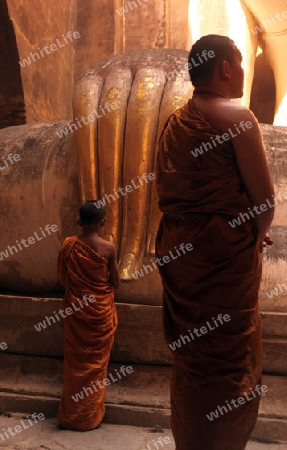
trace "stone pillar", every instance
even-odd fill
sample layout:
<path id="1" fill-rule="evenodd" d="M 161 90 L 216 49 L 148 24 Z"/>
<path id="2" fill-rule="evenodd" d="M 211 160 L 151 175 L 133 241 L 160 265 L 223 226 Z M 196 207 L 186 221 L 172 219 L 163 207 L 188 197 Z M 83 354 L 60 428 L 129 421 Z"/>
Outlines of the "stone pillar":
<path id="1" fill-rule="evenodd" d="M 254 16 L 256 28 L 250 28 L 251 34 L 258 36 L 260 44 L 267 57 L 274 72 L 276 91 L 275 118 L 274 125 L 287 126 L 287 80 L 286 76 L 287 68 L 286 54 L 287 36 L 286 26 L 287 24 L 287 4 L 284 10 L 283 2 L 276 4 L 278 2 L 271 3 L 267 0 L 261 0 L 260 5 L 252 0 L 243 0 Z"/>
<path id="2" fill-rule="evenodd" d="M 63 37 L 70 31 L 75 31 L 76 0 L 50 1 L 44 0 L 6 0 L 8 7 L 10 20 L 13 24 L 17 42 L 18 56 L 11 52 L 10 56 L 14 58 L 14 63 L 19 65 L 18 61 L 22 61 L 21 72 L 21 77 L 24 93 L 27 122 L 46 122 L 71 118 L 72 114 L 71 95 L 73 87 L 73 65 L 75 40 L 66 44 Z M 6 40 L 8 47 L 13 46 L 13 41 L 6 34 Z M 51 51 L 50 46 L 56 45 L 56 50 Z M 28 61 L 24 67 L 23 59 Z M 42 49 L 47 45 L 47 50 Z"/>
<path id="3" fill-rule="evenodd" d="M 0 75 L 0 128 L 4 128 L 8 126 L 19 125 L 24 124 L 26 121 L 23 89 L 20 72 L 19 60 L 19 56 L 17 47 L 16 38 L 12 22 L 10 20 L 7 5 L 5 0 L 0 0 L 0 56 L 0 65 L 2 68 Z"/>

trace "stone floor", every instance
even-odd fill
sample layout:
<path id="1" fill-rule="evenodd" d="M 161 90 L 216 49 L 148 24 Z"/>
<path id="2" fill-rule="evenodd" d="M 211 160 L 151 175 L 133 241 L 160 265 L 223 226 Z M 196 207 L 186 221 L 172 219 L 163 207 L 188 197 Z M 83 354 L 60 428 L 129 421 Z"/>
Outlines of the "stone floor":
<path id="1" fill-rule="evenodd" d="M 172 437 L 171 431 L 157 428 L 153 429 L 127 426 L 104 424 L 97 430 L 81 433 L 64 430 L 58 430 L 56 427 L 57 420 L 49 418 L 35 423 L 30 417 L 30 424 L 26 416 L 22 414 L 14 414 L 10 417 L 0 416 L 0 443 L 0 449 L 11 450 L 110 450 L 174 450 L 174 443 Z M 246 450 L 287 450 L 287 443 L 277 444 L 267 444 L 251 441 L 248 445 Z M 15 436 L 10 436 L 11 432 L 7 431 L 9 426 Z M 4 437 L 5 441 L 1 438 L 1 434 Z M 157 441 L 161 437 L 161 441 Z"/>

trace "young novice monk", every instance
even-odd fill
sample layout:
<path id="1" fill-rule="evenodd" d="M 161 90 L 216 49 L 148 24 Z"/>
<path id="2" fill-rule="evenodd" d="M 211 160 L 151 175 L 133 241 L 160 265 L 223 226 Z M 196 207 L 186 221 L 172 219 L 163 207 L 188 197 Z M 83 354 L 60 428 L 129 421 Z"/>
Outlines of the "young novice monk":
<path id="1" fill-rule="evenodd" d="M 58 258 L 57 271 L 59 280 L 65 287 L 64 305 L 65 329 L 64 376 L 64 388 L 58 413 L 61 426 L 70 430 L 85 431 L 96 428 L 101 422 L 105 413 L 104 399 L 107 374 L 107 367 L 117 325 L 117 315 L 114 303 L 114 288 L 118 287 L 120 282 L 117 264 L 116 250 L 114 245 L 104 240 L 99 236 L 106 220 L 104 207 L 96 207 L 96 201 L 88 201 L 81 206 L 79 213 L 78 223 L 82 228 L 82 236 L 67 237 L 63 243 Z"/>

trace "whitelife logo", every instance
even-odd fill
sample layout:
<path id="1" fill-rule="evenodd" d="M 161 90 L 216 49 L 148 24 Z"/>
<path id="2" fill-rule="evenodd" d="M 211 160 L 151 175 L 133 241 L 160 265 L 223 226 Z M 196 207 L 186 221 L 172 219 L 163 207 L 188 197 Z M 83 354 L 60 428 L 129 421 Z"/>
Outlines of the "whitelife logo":
<path id="1" fill-rule="evenodd" d="M 132 275 L 135 280 L 136 280 L 140 277 L 144 277 L 144 270 L 146 274 L 153 272 L 153 270 L 158 270 L 158 266 L 156 265 L 162 266 L 171 262 L 171 260 L 174 260 L 186 253 L 187 250 L 188 252 L 193 250 L 193 245 L 189 243 L 186 244 L 182 243 L 179 248 L 179 249 L 175 246 L 174 248 L 176 253 L 178 256 L 174 255 L 172 251 L 170 250 L 168 255 L 166 255 L 161 258 L 156 258 L 156 263 L 155 261 L 151 259 L 152 267 L 150 264 L 146 264 L 148 265 L 143 264 L 141 269 L 133 274 Z"/>
<path id="2" fill-rule="evenodd" d="M 272 16 L 270 16 L 270 19 L 263 21 L 263 22 L 252 29 L 251 27 L 251 30 L 254 35 L 256 35 L 259 33 L 263 32 L 267 29 L 272 27 L 278 23 L 278 22 L 282 22 L 285 19 L 287 19 L 287 11 L 283 11 L 280 15 L 280 13 L 276 13 L 275 18 Z"/>
<path id="3" fill-rule="evenodd" d="M 75 311 L 79 311 L 84 308 L 85 305 L 96 302 L 96 300 L 95 296 L 91 295 L 84 295 L 82 299 L 83 300 L 77 299 L 79 308 L 73 303 L 69 304 L 71 305 L 65 309 L 59 309 L 57 314 L 55 310 L 53 312 L 54 316 L 46 316 L 43 322 L 39 322 L 36 326 L 35 324 L 34 327 L 39 333 L 42 329 L 47 329 L 47 323 L 49 327 L 52 323 L 56 323 L 55 317 L 59 322 L 62 319 L 57 315 L 59 314 L 62 318 L 66 318 L 67 316 L 72 315 Z"/>
<path id="4" fill-rule="evenodd" d="M 144 185 L 144 181 L 146 184 L 150 181 L 154 180 L 155 179 L 155 175 L 152 171 L 151 173 L 144 173 L 141 177 L 137 175 L 137 180 L 132 180 L 131 179 L 131 184 L 125 186 L 125 188 L 119 187 L 117 192 L 115 188 L 113 194 L 105 194 L 103 198 L 102 199 L 95 202 L 94 201 L 94 205 L 98 208 L 104 207 L 106 204 L 106 200 L 107 200 L 109 204 L 110 202 L 120 198 L 119 194 L 120 192 L 120 195 L 124 196 L 134 190 L 139 188 Z M 139 185 L 136 184 L 137 181 L 139 182 Z"/>
<path id="5" fill-rule="evenodd" d="M 234 124 L 235 130 L 236 128 L 237 133 L 234 134 L 231 128 L 227 129 L 230 134 L 226 133 L 220 136 L 218 134 L 215 138 L 211 137 L 210 139 L 212 143 L 208 142 L 202 142 L 202 143 L 199 148 L 194 148 L 196 149 L 189 151 L 194 155 L 192 156 L 197 157 L 200 155 L 204 153 L 204 149 L 207 152 L 212 149 L 217 147 L 219 145 L 217 144 L 222 144 L 230 139 L 239 135 L 247 129 L 249 129 L 253 127 L 253 126 L 252 122 L 248 121 L 247 122 L 241 121 L 239 125 Z M 242 131 L 240 131 L 239 127 L 240 127 Z"/>
<path id="6" fill-rule="evenodd" d="M 285 289 L 285 292 L 287 292 L 287 285 L 284 283 L 280 284 L 279 282 L 275 287 L 268 292 L 266 292 L 266 294 L 270 300 L 271 299 L 274 297 L 275 297 L 284 292 L 284 290 Z M 282 285 L 284 288 L 282 290 Z"/>
<path id="7" fill-rule="evenodd" d="M 137 0 L 135 1 L 128 1 L 126 6 L 125 4 L 125 6 L 118 9 L 116 11 L 118 15 L 122 16 L 130 11 L 131 11 L 135 8 L 133 7 L 137 8 L 137 7 L 142 5 L 142 4 L 141 0 Z M 143 3 L 147 3 L 150 0 L 142 0 L 145 2 Z"/>
<path id="8" fill-rule="evenodd" d="M 8 349 L 8 346 L 6 342 L 2 342 L 1 344 L 0 342 L 0 349 L 4 351 L 4 350 Z"/>
<path id="9" fill-rule="evenodd" d="M 14 253 L 14 252 L 18 253 L 18 249 L 23 251 L 22 245 L 26 248 L 36 243 L 36 238 L 38 242 L 39 241 L 47 237 L 46 234 L 51 235 L 51 232 L 57 232 L 58 228 L 56 224 L 51 225 L 47 224 L 45 227 L 45 232 L 41 227 L 40 230 L 43 237 L 39 236 L 37 231 L 34 232 L 34 236 L 31 236 L 27 239 L 21 239 L 20 243 L 17 239 L 16 242 L 18 248 L 14 245 L 10 246 L 8 246 L 6 250 L 0 252 L 0 261 L 4 260 L 3 259 L 3 258 L 7 258 L 11 255 L 11 257 Z M 28 244 L 25 242 L 28 241 Z M 10 255 L 9 254 L 10 251 Z"/>
<path id="10" fill-rule="evenodd" d="M 158 450 L 164 447 L 164 445 L 170 444 L 172 442 L 169 436 L 159 436 L 157 440 L 153 439 L 153 440 L 148 442 L 147 446 L 143 449 L 141 450 Z"/>
<path id="11" fill-rule="evenodd" d="M 31 63 L 41 59 L 41 57 L 43 58 L 47 55 L 48 55 L 62 47 L 69 44 L 74 40 L 72 39 L 79 39 L 81 36 L 79 32 L 77 31 L 73 32 L 69 31 L 66 36 L 62 35 L 65 44 L 61 45 L 61 43 L 59 39 L 57 37 L 56 42 L 48 46 L 47 45 L 42 48 L 38 47 L 39 53 L 37 52 L 34 53 L 30 52 L 30 56 L 28 56 L 25 60 L 25 58 L 21 61 L 18 62 L 21 66 L 23 68 L 30 65 Z M 47 50 L 50 48 L 51 51 Z M 45 54 L 42 52 L 46 52 Z M 69 38 L 70 42 L 68 40 Z M 37 57 L 37 59 L 34 58 Z M 32 57 L 32 62 L 31 60 Z"/>
<path id="12" fill-rule="evenodd" d="M 263 212 L 267 211 L 268 207 L 273 209 L 275 205 L 278 205 L 278 200 L 282 203 L 283 201 L 283 196 L 286 200 L 287 198 L 287 192 L 282 193 L 278 193 L 276 196 L 272 195 L 274 201 L 274 205 L 270 203 L 269 199 L 266 199 L 266 204 L 264 203 L 259 206 L 253 206 L 252 210 L 249 206 L 248 208 L 248 212 L 242 213 L 240 213 L 238 217 L 228 222 L 231 227 L 234 228 L 240 225 L 247 220 L 250 220 L 255 217 L 254 213 L 251 211 L 253 210 L 257 215 L 261 214 L 261 212 Z"/>
<path id="13" fill-rule="evenodd" d="M 256 393 L 252 390 L 254 389 L 250 388 L 250 394 L 253 396 L 249 397 L 248 396 L 246 392 L 244 392 L 244 397 L 242 396 L 240 397 L 236 400 L 232 399 L 229 404 L 227 400 L 225 401 L 228 407 L 224 406 L 217 406 L 217 409 L 209 414 L 205 416 L 211 421 L 212 421 L 217 418 L 219 418 L 219 412 L 221 415 L 226 414 L 230 411 L 232 411 L 232 407 L 230 403 L 234 406 L 233 407 L 237 408 L 241 405 L 245 404 L 248 400 L 248 402 L 251 401 L 255 398 L 256 398 Z M 265 385 L 259 386 L 261 385 L 256 385 L 255 390 L 260 397 L 261 393 L 265 393 L 268 391 L 268 387 Z M 238 404 L 235 403 L 238 402 Z"/>
<path id="14" fill-rule="evenodd" d="M 222 314 L 218 314 L 217 318 L 212 317 L 213 324 L 212 322 L 212 324 L 208 321 L 206 322 L 206 326 L 203 326 L 199 328 L 201 329 L 195 328 L 192 331 L 188 329 L 189 336 L 187 335 L 180 335 L 180 339 L 169 344 L 169 346 L 174 352 L 177 348 L 181 348 L 182 345 L 184 345 L 192 340 L 195 340 L 196 337 L 201 337 L 201 336 L 206 334 L 210 331 L 214 330 L 225 323 L 230 321 L 231 317 L 227 314 L 226 314 L 222 316 Z M 212 325 L 215 325 L 214 328 Z"/>
<path id="15" fill-rule="evenodd" d="M 115 102 L 109 103 L 111 102 L 106 102 L 104 106 L 100 106 L 100 111 L 94 110 L 93 113 L 95 114 L 90 114 L 86 117 L 82 116 L 79 120 L 76 116 L 75 120 L 77 124 L 77 125 L 73 122 L 68 124 L 68 126 L 59 131 L 55 132 L 60 139 L 66 136 L 71 132 L 76 131 L 80 128 L 82 128 L 81 121 L 83 125 L 87 125 L 92 122 L 96 120 L 96 118 L 100 118 L 111 112 L 111 110 L 115 110 L 118 109 L 118 104 Z M 102 114 L 99 113 L 102 112 Z"/>
<path id="16" fill-rule="evenodd" d="M 190 62 L 189 62 L 183 66 L 177 65 L 179 66 L 172 71 L 168 72 L 164 71 L 165 76 L 168 81 L 170 81 L 176 78 L 180 73 L 180 72 L 184 70 L 187 71 L 191 70 L 194 67 L 196 67 L 202 64 L 207 61 L 208 61 L 208 58 L 212 58 L 216 56 L 215 55 L 214 51 L 208 51 L 204 50 L 201 55 L 197 54 L 197 61 L 193 58 L 191 58 Z M 163 84 L 167 81 L 163 80 L 162 82 Z M 157 84 L 161 84 L 159 81 Z"/>
<path id="17" fill-rule="evenodd" d="M 1 438 L 3 442 L 4 441 L 8 439 L 12 436 L 12 437 L 26 429 L 27 429 L 38 423 L 38 421 L 41 421 L 45 419 L 45 418 L 44 414 L 40 413 L 33 413 L 31 417 L 31 421 L 30 418 L 27 420 L 28 424 L 21 420 L 19 425 L 17 425 L 13 428 L 8 426 L 7 430 L 3 428 L 3 432 L 1 432 L 0 437 Z M 6 436 L 4 438 L 3 434 L 4 435 Z M 10 437 L 9 435 L 8 433 L 10 433 Z"/>
<path id="18" fill-rule="evenodd" d="M 18 162 L 21 158 L 19 154 L 14 154 L 14 156 L 11 152 L 7 157 L 7 159 L 4 158 L 6 157 L 2 157 L 2 160 L 4 160 L 0 162 L 0 171 L 4 170 L 5 169 L 11 165 L 15 164 L 14 163 L 14 162 Z M 3 162 L 3 166 L 2 165 Z"/>
<path id="19" fill-rule="evenodd" d="M 118 378 L 114 378 L 112 374 L 110 372 L 108 376 L 108 377 L 103 380 L 103 385 L 100 380 L 96 380 L 96 383 L 93 382 L 89 383 L 93 386 L 83 387 L 82 386 L 82 391 L 71 396 L 74 401 L 77 402 L 92 394 L 100 389 L 102 389 L 111 384 L 116 382 L 127 375 L 133 373 L 134 369 L 130 366 L 121 366 L 120 370 L 121 374 L 119 373 L 117 369 L 115 369 L 115 376 Z"/>

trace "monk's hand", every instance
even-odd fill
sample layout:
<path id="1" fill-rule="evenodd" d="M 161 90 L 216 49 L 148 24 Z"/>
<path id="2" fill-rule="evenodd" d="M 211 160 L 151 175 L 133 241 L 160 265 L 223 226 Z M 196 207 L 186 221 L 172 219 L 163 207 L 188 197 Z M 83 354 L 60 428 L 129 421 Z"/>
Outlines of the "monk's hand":
<path id="1" fill-rule="evenodd" d="M 265 237 L 262 242 L 260 248 L 260 252 L 263 252 L 263 248 L 266 248 L 267 244 L 269 246 L 273 244 L 274 242 L 273 240 L 267 232 L 265 236 Z"/>

